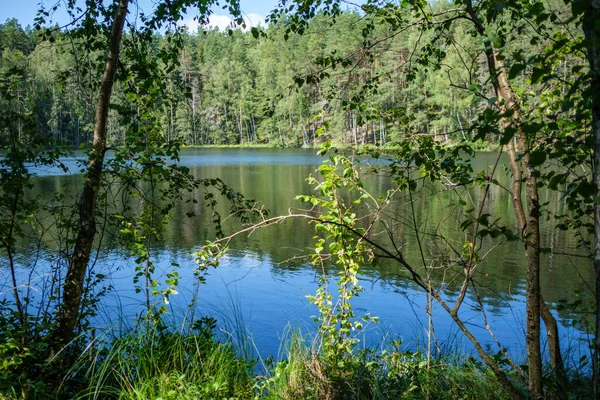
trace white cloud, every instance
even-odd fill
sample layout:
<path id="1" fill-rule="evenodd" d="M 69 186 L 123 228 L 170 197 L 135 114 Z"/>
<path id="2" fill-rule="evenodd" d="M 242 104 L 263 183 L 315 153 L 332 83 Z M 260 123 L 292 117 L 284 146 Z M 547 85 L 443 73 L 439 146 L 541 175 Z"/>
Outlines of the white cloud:
<path id="1" fill-rule="evenodd" d="M 254 13 L 250 13 L 245 15 L 244 16 L 244 20 L 245 20 L 248 27 L 258 27 L 259 25 L 265 27 L 266 25 L 265 21 L 265 17 L 259 14 Z"/>
<path id="2" fill-rule="evenodd" d="M 228 27 L 237 28 L 237 25 L 233 24 L 233 21 L 231 17 L 224 15 L 220 15 L 212 14 L 208 19 L 208 24 L 203 25 L 208 28 L 217 28 L 221 31 L 225 31 Z M 260 25 L 265 26 L 265 17 L 259 14 L 253 13 L 244 14 L 243 18 L 247 26 L 245 30 L 248 30 L 253 27 L 257 27 Z M 196 33 L 200 25 L 198 21 L 191 19 L 185 19 L 180 22 L 180 26 L 187 26 L 191 34 L 192 33 Z"/>
<path id="3" fill-rule="evenodd" d="M 198 29 L 199 25 L 198 21 L 196 21 L 192 19 L 184 19 L 177 24 L 180 26 L 187 26 L 190 33 L 196 33 Z"/>
<path id="4" fill-rule="evenodd" d="M 232 20 L 229 16 L 219 15 L 217 15 L 213 14 L 208 17 L 208 22 L 207 26 L 211 28 L 215 28 L 215 27 L 222 31 L 231 26 Z"/>

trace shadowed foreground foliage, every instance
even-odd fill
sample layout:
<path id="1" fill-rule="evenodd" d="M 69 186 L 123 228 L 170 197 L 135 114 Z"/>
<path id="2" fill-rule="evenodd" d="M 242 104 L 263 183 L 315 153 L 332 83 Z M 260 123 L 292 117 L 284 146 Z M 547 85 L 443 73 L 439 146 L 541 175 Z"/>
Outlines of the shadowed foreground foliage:
<path id="1" fill-rule="evenodd" d="M 230 341 L 221 342 L 216 339 L 214 319 L 204 317 L 191 328 L 172 330 L 160 324 L 137 328 L 122 337 L 111 339 L 109 344 L 90 348 L 82 354 L 72 369 L 65 373 L 62 379 L 39 382 L 28 394 L 15 387 L 0 387 L 0 398 L 63 399 L 258 399 L 423 399 L 498 399 L 511 398 L 502 389 L 492 372 L 472 357 L 444 356 L 428 360 L 424 353 L 402 349 L 400 340 L 391 342 L 382 350 L 358 350 L 343 359 L 334 362 L 318 352 L 319 345 L 309 346 L 306 338 L 294 333 L 287 341 L 284 360 L 276 362 L 270 360 L 259 364 L 257 360 L 240 357 L 241 349 L 237 349 Z M 570 398 L 592 398 L 589 378 L 578 381 L 573 372 Z"/>

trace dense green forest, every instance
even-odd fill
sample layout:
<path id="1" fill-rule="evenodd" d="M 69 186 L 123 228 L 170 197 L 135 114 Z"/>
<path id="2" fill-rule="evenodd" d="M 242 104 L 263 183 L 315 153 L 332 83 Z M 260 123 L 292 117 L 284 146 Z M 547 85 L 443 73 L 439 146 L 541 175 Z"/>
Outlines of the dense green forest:
<path id="1" fill-rule="evenodd" d="M 167 90 L 160 99 L 169 105 L 163 116 L 164 140 L 181 139 L 188 145 L 267 144 L 278 146 L 313 146 L 327 139 L 346 145 L 385 144 L 409 133 L 430 134 L 440 141 L 457 141 L 472 137 L 471 122 L 487 105 L 486 78 L 485 60 L 477 51 L 477 45 L 463 22 L 456 23 L 441 39 L 443 46 L 434 50 L 423 45 L 435 33 L 412 30 L 394 31 L 393 27 L 376 20 L 374 29 L 366 29 L 371 22 L 357 11 L 346 11 L 337 17 L 335 25 L 331 25 L 329 16 L 321 14 L 312 19 L 303 35 L 288 33 L 285 14 L 265 29 L 222 31 L 216 29 L 187 32 L 183 38 L 185 44 L 179 55 L 180 66 L 167 74 Z M 88 52 L 82 42 L 67 31 L 51 30 L 52 41 L 41 41 L 39 31 L 22 27 L 16 20 L 7 20 L 0 28 L 0 69 L 22 68 L 27 71 L 18 91 L 18 106 L 30 113 L 37 123 L 39 134 L 49 136 L 57 144 L 77 146 L 91 142 L 95 85 L 96 57 L 102 55 Z M 510 41 L 507 52 L 518 48 L 524 60 L 547 46 L 545 41 L 531 42 L 524 34 L 521 40 Z M 123 145 L 125 134 L 117 112 L 112 110 L 109 122 L 109 143 L 114 146 Z M 586 65 L 582 57 L 565 58 L 553 67 L 557 76 L 568 78 L 573 67 Z M 523 70 L 518 83 L 524 100 L 547 88 L 531 84 Z M 155 34 L 149 50 L 155 53 L 169 44 L 166 35 Z M 443 12 L 452 5 L 445 1 L 436 1 L 431 8 L 436 12 Z M 430 59 L 434 51 L 444 53 L 445 57 L 438 65 Z M 569 9 L 561 2 L 556 2 L 555 12 L 567 14 Z M 120 73 L 133 74 L 125 58 L 120 66 Z M 122 101 L 125 95 L 117 89 L 115 103 Z M 491 134 L 489 142 L 498 141 Z"/>

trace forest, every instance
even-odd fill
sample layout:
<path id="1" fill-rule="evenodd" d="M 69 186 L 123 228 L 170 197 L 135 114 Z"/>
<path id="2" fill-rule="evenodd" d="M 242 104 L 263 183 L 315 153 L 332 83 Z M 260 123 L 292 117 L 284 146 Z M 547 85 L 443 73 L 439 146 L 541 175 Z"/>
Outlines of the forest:
<path id="1" fill-rule="evenodd" d="M 148 14 L 131 0 L 69 1 L 48 7 L 40 3 L 34 25 L 23 27 L 14 17 L 0 24 L 0 268 L 0 398 L 308 399 L 483 398 L 541 399 L 598 398 L 600 394 L 600 70 L 600 3 L 596 0 L 437 0 L 367 1 L 359 5 L 340 0 L 281 0 L 262 26 L 247 26 L 238 0 L 158 0 Z M 290 283 L 308 270 L 312 277 L 306 297 L 313 310 L 311 334 L 296 331 L 280 341 L 285 355 L 257 356 L 240 312 L 220 318 L 237 320 L 229 330 L 216 315 L 201 315 L 198 311 L 215 270 L 256 261 L 273 276 L 284 273 L 268 260 L 279 252 L 287 257 Z M 364 336 L 379 318 L 360 306 L 368 279 L 389 289 L 388 308 L 410 307 L 421 323 L 423 344 L 410 347 L 399 337 L 387 337 L 372 347 Z M 230 29 L 205 29 L 214 6 L 226 9 L 234 19 Z M 315 162 L 299 149 L 260 153 L 256 148 L 313 148 L 320 161 L 295 187 L 289 183 Z M 463 347 L 438 342 L 436 321 L 444 319 Z M 516 318 L 509 346 L 496 317 L 504 312 Z M 197 11 L 198 32 L 192 32 L 181 22 L 190 7 Z M 206 152 L 206 146 L 254 147 L 250 152 Z M 50 21 L 52 13 L 63 6 L 71 20 L 62 26 Z M 172 237 L 186 257 L 176 257 L 165 251 Z M 286 298 L 280 295 L 260 313 L 268 316 Z M 505 281 L 488 277 L 509 270 Z M 249 272 L 240 279 L 260 286 Z M 275 239 L 260 243 L 261 231 Z M 300 241 L 282 229 L 305 235 Z M 108 326 L 99 322 L 102 315 L 112 318 Z M 295 206 L 276 208 L 292 198 Z M 299 168 L 277 170 L 288 163 Z"/>
<path id="2" fill-rule="evenodd" d="M 395 32 L 386 24 L 367 29 L 369 22 L 357 11 L 347 10 L 337 16 L 335 25 L 330 26 L 328 15 L 316 13 L 302 35 L 286 33 L 288 24 L 285 14 L 270 22 L 268 27 L 221 32 L 217 29 L 183 33 L 178 67 L 166 74 L 166 91 L 159 101 L 170 104 L 162 116 L 165 141 L 180 139 L 187 145 L 215 145 L 266 144 L 283 147 L 315 146 L 328 139 L 344 145 L 384 144 L 395 141 L 409 132 L 432 134 L 437 140 L 454 142 L 473 138 L 470 121 L 485 107 L 489 94 L 485 92 L 486 70 L 482 60 L 472 56 L 476 47 L 465 23 L 457 23 L 445 35 L 444 60 L 437 66 L 427 59 L 435 50 L 421 47 L 435 33 L 410 30 Z M 68 146 L 84 146 L 91 143 L 95 89 L 93 75 L 97 54 L 87 52 L 82 42 L 58 29 L 52 30 L 48 40 L 40 41 L 40 31 L 22 27 L 17 20 L 8 20 L 1 26 L 2 69 L 21 68 L 27 72 L 19 87 L 18 104 L 35 118 L 39 134 L 48 136 L 57 144 Z M 542 51 L 547 44 L 542 41 L 533 44 L 525 34 L 511 39 L 506 51 L 516 51 L 524 61 Z M 572 70 L 585 67 L 585 59 L 569 54 L 553 65 L 553 74 L 566 80 Z M 543 84 L 531 84 L 525 70 L 514 69 L 520 90 L 532 99 L 544 89 Z M 125 142 L 117 110 L 113 110 L 109 118 L 109 144 L 117 147 Z M 155 32 L 148 47 L 155 59 L 157 50 L 166 47 L 167 37 Z M 434 12 L 445 12 L 453 7 L 449 2 L 439 1 L 432 4 Z M 566 13 L 568 7 L 560 0 L 549 5 L 559 13 Z M 326 120 L 327 135 L 317 137 Z M 498 143 L 498 137 L 483 138 L 490 143 Z M 124 98 L 124 93 L 116 90 L 115 97 Z M 359 100 L 360 106 L 347 107 Z"/>

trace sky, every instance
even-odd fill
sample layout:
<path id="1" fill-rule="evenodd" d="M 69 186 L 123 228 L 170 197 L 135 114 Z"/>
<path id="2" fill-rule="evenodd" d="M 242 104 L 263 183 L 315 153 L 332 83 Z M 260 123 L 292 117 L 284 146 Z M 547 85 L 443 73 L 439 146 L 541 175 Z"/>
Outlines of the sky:
<path id="1" fill-rule="evenodd" d="M 53 15 L 53 21 L 61 25 L 69 21 L 64 8 L 65 0 L 0 0 L 0 24 L 10 18 L 17 18 L 22 26 L 33 25 L 34 19 L 41 2 L 47 10 L 58 2 L 62 5 L 57 12 Z M 246 22 L 248 26 L 257 26 L 264 23 L 264 19 L 277 4 L 277 0 L 240 0 L 241 8 L 245 16 Z M 231 22 L 231 18 L 227 11 L 217 7 L 214 7 L 209 26 L 214 27 L 218 27 L 222 30 L 228 26 Z M 158 0 L 133 0 L 139 7 L 147 13 L 153 9 Z M 194 14 L 190 11 L 184 18 L 183 23 L 189 27 L 191 32 L 195 32 L 199 26 L 193 19 Z"/>

